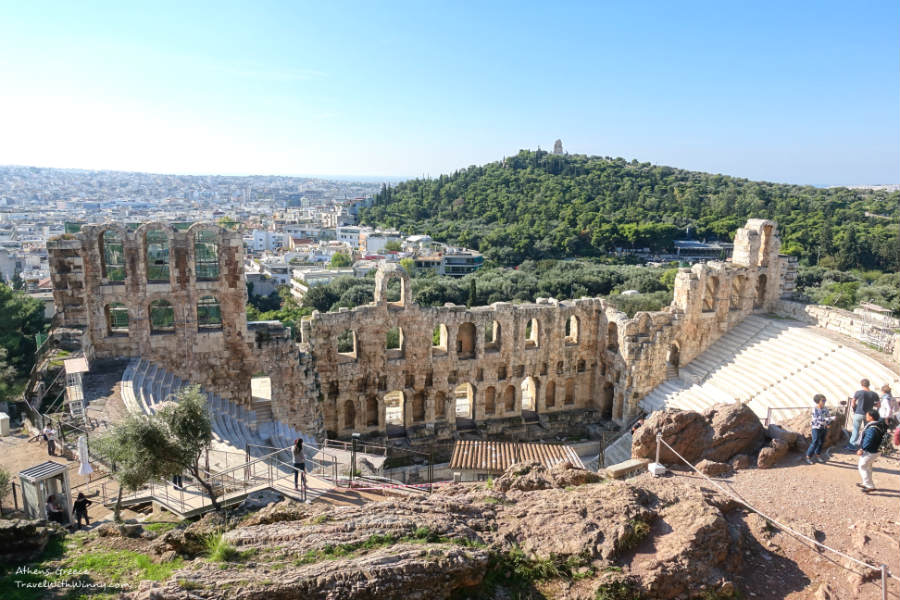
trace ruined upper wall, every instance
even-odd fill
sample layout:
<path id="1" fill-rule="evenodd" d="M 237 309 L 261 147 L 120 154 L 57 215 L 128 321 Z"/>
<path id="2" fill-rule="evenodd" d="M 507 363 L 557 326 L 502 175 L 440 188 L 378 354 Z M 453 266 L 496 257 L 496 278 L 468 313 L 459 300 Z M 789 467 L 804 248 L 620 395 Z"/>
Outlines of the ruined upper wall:
<path id="1" fill-rule="evenodd" d="M 676 274 L 673 304 L 665 310 L 628 317 L 597 297 L 560 302 L 547 298 L 524 304 L 497 303 L 481 307 L 421 307 L 412 300 L 409 276 L 398 264 L 382 264 L 376 275 L 374 302 L 354 309 L 314 315 L 301 323 L 301 345 L 257 330 L 247 333 L 242 239 L 238 234 L 202 224 L 181 231 L 164 224 L 145 224 L 132 233 L 112 224 L 87 226 L 77 236 L 48 243 L 58 310 L 64 325 L 84 327 L 97 356 L 143 356 L 230 399 L 250 404 L 249 379 L 260 371 L 272 377 L 272 410 L 276 417 L 310 433 L 345 436 L 354 431 L 382 434 L 396 427 L 413 436 L 449 436 L 467 421 L 490 425 L 497 431 L 527 416 L 583 411 L 587 419 L 626 421 L 637 412 L 637 401 L 667 377 L 671 368 L 687 363 L 754 310 L 770 311 L 785 289 L 786 259 L 778 254 L 780 243 L 774 221 L 752 220 L 735 235 L 734 261 L 697 264 Z M 171 306 L 172 327 L 160 329 L 151 325 L 152 304 L 160 300 Z M 221 312 L 220 325 L 202 324 L 201 304 L 212 297 Z M 386 292 L 389 281 L 400 279 L 400 301 L 388 302 Z M 209 277 L 210 258 L 203 262 L 197 253 L 214 246 L 216 277 Z M 116 327 L 111 310 L 128 315 L 127 330 Z M 388 332 L 400 340 L 398 347 L 388 347 Z M 199 243 L 201 231 L 211 235 Z"/>

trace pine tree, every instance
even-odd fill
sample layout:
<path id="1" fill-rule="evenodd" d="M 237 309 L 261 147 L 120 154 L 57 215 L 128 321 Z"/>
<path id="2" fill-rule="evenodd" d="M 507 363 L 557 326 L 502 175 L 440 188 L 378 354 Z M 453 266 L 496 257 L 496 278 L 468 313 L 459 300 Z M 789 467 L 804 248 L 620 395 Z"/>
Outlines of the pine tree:
<path id="1" fill-rule="evenodd" d="M 476 281 L 474 277 L 470 279 L 469 293 L 466 306 L 470 308 L 477 303 L 477 296 Z"/>

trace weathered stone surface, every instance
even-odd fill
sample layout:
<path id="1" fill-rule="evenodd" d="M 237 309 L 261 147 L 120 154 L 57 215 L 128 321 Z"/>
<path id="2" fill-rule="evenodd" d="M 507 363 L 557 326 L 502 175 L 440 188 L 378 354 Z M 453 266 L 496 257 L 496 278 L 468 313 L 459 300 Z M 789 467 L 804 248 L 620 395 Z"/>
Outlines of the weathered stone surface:
<path id="1" fill-rule="evenodd" d="M 747 406 L 739 404 L 717 404 L 702 413 L 675 410 L 657 411 L 651 414 L 633 436 L 632 457 L 655 459 L 657 432 L 662 433 L 662 439 L 687 461 L 693 463 L 702 458 L 715 462 L 726 462 L 738 454 L 751 454 L 756 452 L 764 441 L 764 431 L 757 416 Z M 659 456 L 662 463 L 679 464 L 683 462 L 670 450 L 664 445 Z"/>
<path id="2" fill-rule="evenodd" d="M 751 457 L 746 454 L 738 454 L 729 461 L 730 466 L 735 470 L 746 469 L 750 467 L 753 463 Z"/>
<path id="3" fill-rule="evenodd" d="M 61 534 L 60 530 L 41 520 L 11 519 L 0 519 L 0 564 L 22 564 L 38 556 L 44 549 L 52 536 Z"/>
<path id="4" fill-rule="evenodd" d="M 809 414 L 805 413 L 796 416 L 784 421 L 781 425 L 784 429 L 799 434 L 795 447 L 797 451 L 805 451 L 811 442 L 811 419 Z M 845 433 L 841 425 L 840 419 L 834 419 L 828 426 L 825 439 L 822 447 L 823 451 L 832 446 L 840 444 L 843 440 Z M 833 408 L 831 412 L 833 417 L 837 409 Z"/>
<path id="5" fill-rule="evenodd" d="M 770 424 L 766 429 L 766 437 L 770 439 L 776 439 L 785 442 L 789 448 L 794 449 L 800 436 L 797 432 L 788 430 L 776 424 Z"/>
<path id="6" fill-rule="evenodd" d="M 710 431 L 709 425 L 702 414 L 692 411 L 665 410 L 653 412 L 633 435 L 632 448 L 632 458 L 655 459 L 657 446 L 656 434 L 661 432 L 663 440 L 667 443 L 679 454 L 692 463 L 698 460 L 704 452 Z M 660 454 L 660 461 L 668 464 L 681 463 L 681 460 L 663 444 Z"/>
<path id="7" fill-rule="evenodd" d="M 773 466 L 780 460 L 787 455 L 790 449 L 789 444 L 782 440 L 774 439 L 769 446 L 764 447 L 759 453 L 757 460 L 757 468 L 769 468 Z"/>
<path id="8" fill-rule="evenodd" d="M 695 468 L 702 473 L 711 476 L 727 476 L 733 474 L 733 467 L 727 463 L 711 461 L 704 459 L 695 465 Z"/>
<path id="9" fill-rule="evenodd" d="M 759 419 L 749 407 L 742 404 L 718 404 L 711 407 L 703 413 L 704 418 L 710 423 L 711 435 L 708 439 L 709 443 L 702 452 L 702 457 L 716 462 L 725 462 L 735 455 L 742 453 L 754 453 L 764 442 L 764 431 Z"/>

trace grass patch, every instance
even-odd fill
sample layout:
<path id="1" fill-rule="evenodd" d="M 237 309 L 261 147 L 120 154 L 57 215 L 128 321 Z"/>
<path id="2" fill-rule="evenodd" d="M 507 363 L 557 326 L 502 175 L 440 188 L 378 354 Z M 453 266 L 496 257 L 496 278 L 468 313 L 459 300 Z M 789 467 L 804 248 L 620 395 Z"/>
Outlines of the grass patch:
<path id="1" fill-rule="evenodd" d="M 618 550 L 621 552 L 626 552 L 636 547 L 650 532 L 650 525 L 643 521 L 635 518 L 630 521 L 626 533 L 620 540 Z"/>
<path id="2" fill-rule="evenodd" d="M 208 535 L 205 542 L 207 557 L 210 561 L 219 563 L 236 562 L 247 558 L 255 553 L 254 549 L 240 551 L 225 540 L 222 533 Z"/>
<path id="3" fill-rule="evenodd" d="M 313 518 L 311 521 L 312 524 L 322 524 L 329 521 L 330 519 L 329 515 L 325 514 L 320 514 Z"/>
<path id="4" fill-rule="evenodd" d="M 587 556 L 568 556 L 564 557 L 552 555 L 546 558 L 530 558 L 517 546 L 508 552 L 492 554 L 483 582 L 475 589 L 459 590 L 454 594 L 453 598 L 486 597 L 498 597 L 505 594 L 514 597 L 521 597 L 529 595 L 537 582 L 561 578 L 575 580 L 593 577 L 596 573 Z M 500 589 L 506 591 L 501 595 Z"/>
<path id="5" fill-rule="evenodd" d="M 145 580 L 160 581 L 167 579 L 174 571 L 182 566 L 182 559 L 178 558 L 165 563 L 154 563 L 148 555 L 122 550 L 84 554 L 74 559 L 69 566 L 73 569 L 87 571 L 93 576 L 104 582 L 121 583 L 132 580 L 141 581 Z"/>
<path id="6" fill-rule="evenodd" d="M 152 522 L 143 524 L 143 528 L 148 531 L 157 534 L 162 534 L 172 530 L 178 527 L 180 523 L 174 522 Z"/>
<path id="7" fill-rule="evenodd" d="M 634 583 L 627 581 L 617 581 L 603 584 L 598 589 L 595 596 L 595 600 L 640 600 L 644 597 L 641 591 Z"/>

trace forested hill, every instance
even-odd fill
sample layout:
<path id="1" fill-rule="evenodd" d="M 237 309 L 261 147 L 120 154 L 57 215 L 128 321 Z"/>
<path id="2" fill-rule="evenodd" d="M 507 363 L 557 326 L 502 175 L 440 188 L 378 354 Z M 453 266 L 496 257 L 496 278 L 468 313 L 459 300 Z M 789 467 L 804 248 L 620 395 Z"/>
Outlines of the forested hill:
<path id="1" fill-rule="evenodd" d="M 615 247 L 649 247 L 657 251 L 671 248 L 673 239 L 683 238 L 688 225 L 696 238 L 730 240 L 747 218 L 770 218 L 779 221 L 784 252 L 805 257 L 804 262 L 840 269 L 861 268 L 900 270 L 900 192 L 891 193 L 767 183 L 609 158 L 580 155 L 556 155 L 541 151 L 523 151 L 502 161 L 473 167 L 434 179 L 415 179 L 381 189 L 372 207 L 362 213 L 361 222 L 432 235 L 434 239 L 481 250 L 488 258 L 509 266 L 528 259 L 602 255 Z"/>

